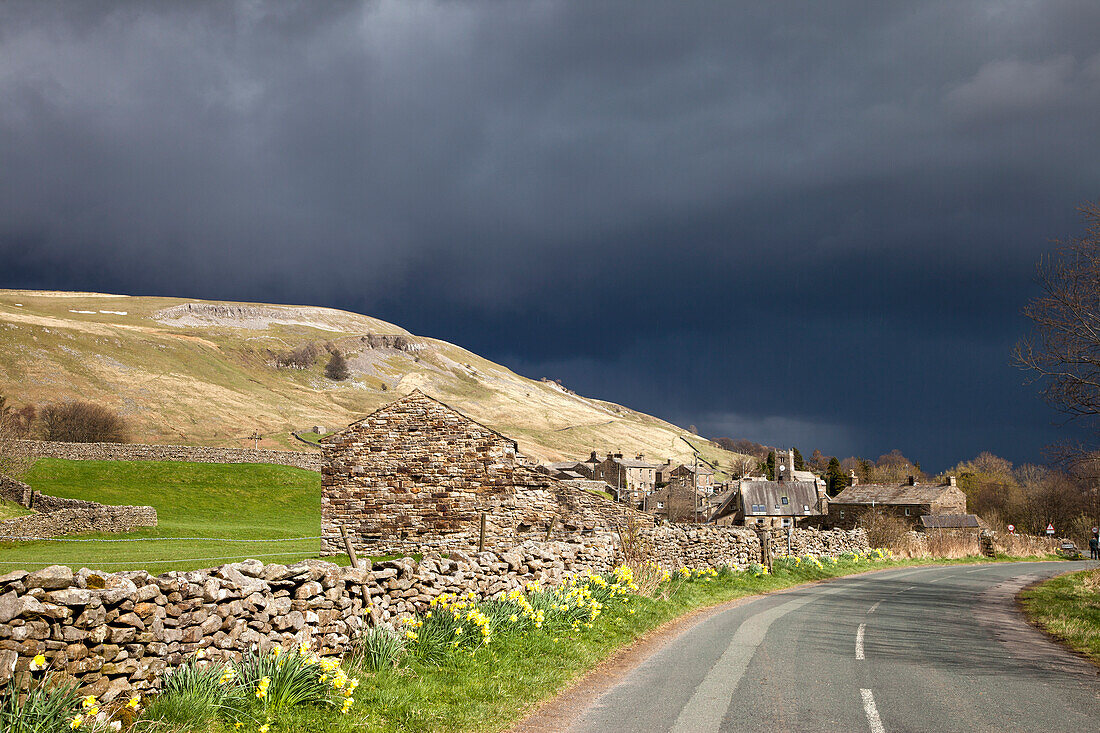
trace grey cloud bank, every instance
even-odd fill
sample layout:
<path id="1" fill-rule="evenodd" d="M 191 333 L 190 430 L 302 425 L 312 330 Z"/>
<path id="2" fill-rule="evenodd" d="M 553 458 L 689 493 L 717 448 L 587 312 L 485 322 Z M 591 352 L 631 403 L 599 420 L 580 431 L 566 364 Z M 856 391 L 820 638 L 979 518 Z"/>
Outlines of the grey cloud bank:
<path id="1" fill-rule="evenodd" d="M 530 375 L 562 377 L 572 388 L 720 433 L 734 428 L 795 433 L 800 449 L 876 455 L 897 447 L 933 467 L 988 449 L 1024 461 L 1064 434 L 1008 361 L 1011 345 L 1027 328 L 1018 311 L 1032 294 L 1031 268 L 1053 238 L 1078 232 L 1075 205 L 1100 193 L 1100 149 L 1093 143 L 1100 114 L 1100 7 L 1095 3 L 803 3 L 778 6 L 734 3 L 80 3 L 14 2 L 0 7 L 0 286 L 65 288 L 320 304 L 359 310 L 474 349 Z"/>

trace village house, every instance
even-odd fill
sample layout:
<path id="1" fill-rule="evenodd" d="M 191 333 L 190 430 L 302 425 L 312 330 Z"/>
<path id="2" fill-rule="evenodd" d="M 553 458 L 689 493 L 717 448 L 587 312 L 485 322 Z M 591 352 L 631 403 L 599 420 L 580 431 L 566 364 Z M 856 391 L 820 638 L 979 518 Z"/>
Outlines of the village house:
<path id="1" fill-rule="evenodd" d="M 861 515 L 869 510 L 877 510 L 901 518 L 916 527 L 922 525 L 920 518 L 926 516 L 953 516 L 966 515 L 966 496 L 958 487 L 954 476 L 949 477 L 944 484 L 918 483 L 912 475 L 906 482 L 898 484 L 859 484 L 853 473 L 849 478 L 855 484 L 846 488 L 829 501 L 829 525 L 838 528 L 852 528 L 857 524 Z M 940 520 L 941 523 L 960 522 L 964 520 Z"/>
<path id="2" fill-rule="evenodd" d="M 453 549 L 476 549 L 484 516 L 487 547 L 499 542 L 514 543 L 526 534 L 539 535 L 551 531 L 580 534 L 619 528 L 631 514 L 647 525 L 653 518 L 519 463 L 517 443 L 417 390 L 322 440 L 322 543 L 324 554 L 342 553 L 341 528 L 349 534 L 355 549 L 371 555 Z"/>
<path id="3" fill-rule="evenodd" d="M 649 493 L 644 500 L 643 510 L 659 520 L 665 520 L 676 523 L 685 523 L 704 522 L 708 517 L 705 506 L 706 493 L 693 487 L 689 481 L 675 480 Z"/>
<path id="4" fill-rule="evenodd" d="M 690 485 L 694 483 L 698 488 L 708 494 L 713 492 L 715 471 L 704 463 L 699 463 L 698 467 L 684 464 L 678 466 L 669 472 L 669 481 L 680 481 Z M 696 481 L 696 472 L 698 476 Z"/>
<path id="5" fill-rule="evenodd" d="M 625 459 L 622 453 L 609 453 L 606 458 L 595 466 L 592 478 L 605 482 L 614 488 L 619 500 L 638 508 L 642 507 L 645 497 L 656 488 L 656 471 L 659 465 L 645 461 L 645 456 L 640 454 L 634 459 Z"/>

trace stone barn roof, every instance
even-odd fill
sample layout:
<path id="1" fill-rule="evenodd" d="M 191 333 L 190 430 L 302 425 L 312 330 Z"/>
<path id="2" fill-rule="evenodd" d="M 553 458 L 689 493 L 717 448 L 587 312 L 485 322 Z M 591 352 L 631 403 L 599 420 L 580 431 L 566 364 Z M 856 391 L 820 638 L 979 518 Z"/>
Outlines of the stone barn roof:
<path id="1" fill-rule="evenodd" d="M 940 501 L 950 492 L 958 488 L 947 484 L 942 485 L 902 483 L 898 484 L 859 484 L 846 488 L 831 500 L 831 504 L 852 504 L 869 505 L 873 504 L 892 505 L 912 505 L 929 504 Z"/>

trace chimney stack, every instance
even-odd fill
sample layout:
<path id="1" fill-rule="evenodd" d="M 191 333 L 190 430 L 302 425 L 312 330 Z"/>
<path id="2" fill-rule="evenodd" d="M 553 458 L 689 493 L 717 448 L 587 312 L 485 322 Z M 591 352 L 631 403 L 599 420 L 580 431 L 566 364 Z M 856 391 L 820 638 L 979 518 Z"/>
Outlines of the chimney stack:
<path id="1" fill-rule="evenodd" d="M 794 456 L 794 449 L 793 447 L 787 452 L 788 464 L 788 476 L 793 477 L 795 469 Z"/>
<path id="2" fill-rule="evenodd" d="M 914 476 L 910 475 L 908 478 L 908 485 L 913 486 L 917 483 Z"/>
<path id="3" fill-rule="evenodd" d="M 957 481 L 955 476 L 949 476 L 948 479 L 948 486 L 955 487 L 957 486 Z"/>
<path id="4" fill-rule="evenodd" d="M 592 451 L 590 456 L 590 460 L 593 462 L 598 462 L 598 456 L 596 451 Z"/>
<path id="5" fill-rule="evenodd" d="M 848 476 L 851 487 L 857 485 L 859 481 L 858 477 L 854 469 L 849 471 L 849 476 Z"/>

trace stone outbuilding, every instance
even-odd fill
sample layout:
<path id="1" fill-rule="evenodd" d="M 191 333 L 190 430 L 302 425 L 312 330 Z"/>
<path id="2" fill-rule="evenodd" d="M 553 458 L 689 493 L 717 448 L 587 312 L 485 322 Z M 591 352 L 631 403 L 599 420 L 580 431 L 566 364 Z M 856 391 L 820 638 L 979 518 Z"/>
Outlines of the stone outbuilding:
<path id="1" fill-rule="evenodd" d="M 348 532 L 356 549 L 371 555 L 434 550 L 470 550 L 478 545 L 482 514 L 486 525 L 486 547 L 516 543 L 527 535 L 541 537 L 552 531 L 555 538 L 618 529 L 632 516 L 643 526 L 651 524 L 652 518 L 519 463 L 517 442 L 417 390 L 322 440 L 322 546 L 324 554 L 342 553 L 341 526 Z"/>

